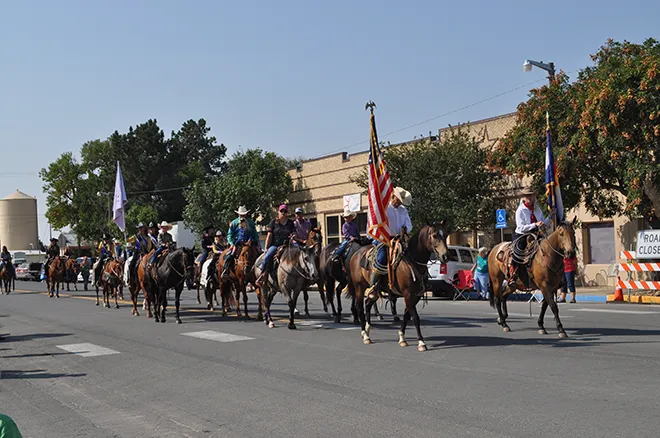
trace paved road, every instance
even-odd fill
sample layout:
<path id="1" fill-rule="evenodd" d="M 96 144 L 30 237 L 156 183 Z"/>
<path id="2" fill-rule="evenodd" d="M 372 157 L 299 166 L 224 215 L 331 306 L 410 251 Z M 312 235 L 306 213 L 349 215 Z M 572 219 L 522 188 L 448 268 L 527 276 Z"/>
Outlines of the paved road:
<path id="1" fill-rule="evenodd" d="M 372 346 L 363 346 L 358 330 L 347 323 L 336 326 L 323 317 L 317 295 L 312 297 L 313 320 L 302 321 L 297 331 L 288 331 L 282 322 L 273 330 L 254 320 L 223 319 L 186 299 L 182 325 L 156 323 L 142 315 L 133 318 L 126 303 L 119 310 L 97 307 L 85 297 L 64 296 L 57 301 L 35 292 L 20 292 L 0 297 L 0 333 L 11 333 L 0 345 L 0 409 L 14 418 L 26 437 L 201 437 L 287 437 L 368 436 L 451 437 L 658 436 L 659 384 L 656 375 L 660 362 L 660 307 L 602 304 L 566 304 L 559 307 L 570 339 L 558 340 L 551 317 L 547 318 L 548 337 L 539 336 L 526 304 L 510 304 L 512 333 L 502 333 L 489 306 L 484 302 L 455 303 L 432 300 L 421 312 L 430 352 L 417 353 L 414 342 L 407 348 L 398 347 L 396 328 L 389 317 L 374 326 Z M 44 288 L 40 284 L 20 282 L 18 288 L 26 291 Z M 275 312 L 282 317 L 285 312 L 281 299 L 276 299 Z M 414 329 L 408 339 L 414 341 Z"/>

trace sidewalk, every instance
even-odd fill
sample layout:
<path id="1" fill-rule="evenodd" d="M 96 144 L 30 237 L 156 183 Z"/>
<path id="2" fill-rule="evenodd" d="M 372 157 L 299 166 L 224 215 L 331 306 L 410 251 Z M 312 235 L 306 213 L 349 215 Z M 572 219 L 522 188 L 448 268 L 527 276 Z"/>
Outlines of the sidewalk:
<path id="1" fill-rule="evenodd" d="M 609 301 L 613 301 L 614 293 L 614 286 L 604 286 L 600 287 L 576 287 L 576 301 L 579 303 L 605 303 Z M 508 297 L 508 301 L 529 301 L 532 297 L 533 293 L 514 293 Z M 478 298 L 478 294 L 474 292 L 464 294 L 472 300 Z M 537 290 L 535 293 L 535 301 L 539 301 L 543 298 L 541 292 Z M 571 300 L 571 295 L 570 292 L 567 296 L 567 300 Z M 624 291 L 624 298 L 628 298 L 627 297 Z M 637 302 L 634 298 L 631 302 Z M 660 298 L 658 298 L 658 303 L 660 303 Z"/>

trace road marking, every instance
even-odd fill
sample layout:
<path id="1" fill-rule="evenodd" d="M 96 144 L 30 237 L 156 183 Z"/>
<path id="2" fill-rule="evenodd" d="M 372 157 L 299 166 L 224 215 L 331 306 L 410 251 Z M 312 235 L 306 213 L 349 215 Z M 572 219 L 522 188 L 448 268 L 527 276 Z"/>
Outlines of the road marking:
<path id="1" fill-rule="evenodd" d="M 575 311 L 589 312 L 604 313 L 627 314 L 656 314 L 660 312 L 652 311 L 630 310 L 605 309 L 579 308 L 574 309 L 570 309 L 568 310 Z"/>
<path id="2" fill-rule="evenodd" d="M 255 339 L 255 338 L 227 333 L 219 332 L 211 330 L 204 331 L 184 333 L 181 333 L 181 335 L 203 339 L 226 343 L 227 342 L 243 341 L 247 340 L 251 340 Z"/>
<path id="3" fill-rule="evenodd" d="M 77 355 L 84 357 L 104 356 L 105 355 L 120 354 L 120 352 L 93 344 L 89 343 L 79 343 L 77 344 L 57 345 L 56 347 Z"/>

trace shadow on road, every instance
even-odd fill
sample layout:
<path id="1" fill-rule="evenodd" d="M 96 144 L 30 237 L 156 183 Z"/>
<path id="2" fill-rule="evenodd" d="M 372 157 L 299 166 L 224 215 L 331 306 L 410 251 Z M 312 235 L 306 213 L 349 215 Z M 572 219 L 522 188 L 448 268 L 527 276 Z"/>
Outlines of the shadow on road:
<path id="1" fill-rule="evenodd" d="M 496 337 L 492 336 L 431 336 L 426 338 L 427 341 L 437 342 L 429 345 L 433 348 L 444 349 L 474 347 L 520 346 L 548 346 L 556 348 L 590 347 L 608 345 L 637 343 L 635 344 L 648 343 L 654 343 L 654 341 L 639 341 L 627 342 L 621 341 L 603 342 L 599 337 L 558 339 L 556 333 L 549 332 L 550 334 L 533 338 Z M 569 330 L 569 336 L 579 335 L 575 330 Z"/>
<path id="2" fill-rule="evenodd" d="M 49 338 L 62 337 L 72 335 L 69 333 L 32 333 L 34 334 L 16 335 L 11 335 L 7 336 L 4 340 L 6 342 L 15 342 L 28 341 L 36 339 Z"/>
<path id="3" fill-rule="evenodd" d="M 594 328 L 589 327 L 585 328 L 579 328 L 571 329 L 571 331 L 577 335 L 606 336 L 631 336 L 635 337 L 644 336 L 660 336 L 660 330 L 629 329 L 627 328 L 615 328 L 611 327 L 603 328 Z"/>
<path id="4" fill-rule="evenodd" d="M 68 377 L 82 377 L 87 375 L 84 373 L 69 374 L 63 373 L 50 373 L 40 369 L 41 370 L 4 370 L 0 371 L 0 380 L 11 379 L 46 379 Z"/>
<path id="5" fill-rule="evenodd" d="M 53 356 L 66 355 L 70 355 L 73 353 L 67 352 L 56 352 L 52 353 L 42 352 L 44 353 L 39 353 L 23 354 L 17 355 L 1 356 L 0 358 L 5 359 L 25 358 L 44 357 Z"/>

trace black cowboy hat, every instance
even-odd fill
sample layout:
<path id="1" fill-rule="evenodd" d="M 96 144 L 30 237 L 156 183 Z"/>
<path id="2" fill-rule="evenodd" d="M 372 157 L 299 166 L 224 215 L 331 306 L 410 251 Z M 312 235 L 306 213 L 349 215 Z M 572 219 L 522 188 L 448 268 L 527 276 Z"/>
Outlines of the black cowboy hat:
<path id="1" fill-rule="evenodd" d="M 56 238 L 51 238 L 50 241 L 53 242 L 58 242 L 58 239 Z"/>

